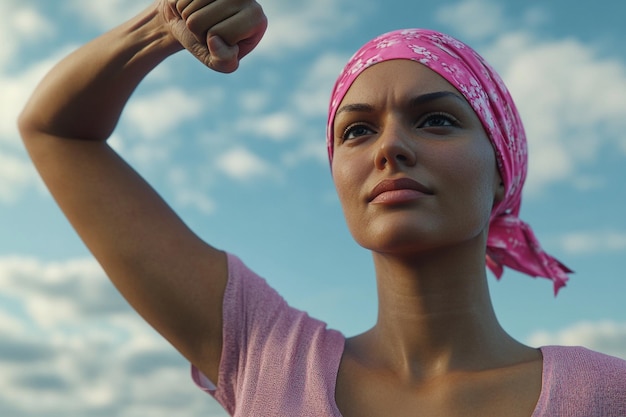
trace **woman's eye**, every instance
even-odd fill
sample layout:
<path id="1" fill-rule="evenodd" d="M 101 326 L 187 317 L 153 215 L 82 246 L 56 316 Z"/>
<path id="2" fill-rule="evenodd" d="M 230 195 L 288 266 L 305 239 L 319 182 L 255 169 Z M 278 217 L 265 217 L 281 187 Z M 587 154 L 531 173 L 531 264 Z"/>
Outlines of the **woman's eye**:
<path id="1" fill-rule="evenodd" d="M 458 121 L 454 118 L 446 114 L 432 114 L 427 117 L 418 127 L 423 128 L 449 127 L 458 126 Z"/>
<path id="2" fill-rule="evenodd" d="M 364 125 L 356 124 L 358 125 L 352 125 L 347 128 L 342 135 L 342 139 L 345 140 L 353 139 L 358 137 L 368 135 L 373 133 L 372 129 L 371 129 Z"/>

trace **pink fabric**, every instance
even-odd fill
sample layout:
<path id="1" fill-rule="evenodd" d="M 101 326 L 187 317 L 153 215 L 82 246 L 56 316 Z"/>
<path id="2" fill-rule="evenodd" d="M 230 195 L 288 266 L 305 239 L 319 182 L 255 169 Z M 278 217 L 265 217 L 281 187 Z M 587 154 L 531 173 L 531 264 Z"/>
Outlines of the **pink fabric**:
<path id="1" fill-rule="evenodd" d="M 547 417 L 551 416 L 568 417 L 626 417 L 626 361 L 580 347 L 566 347 L 550 346 L 541 348 L 544 360 L 542 382 L 542 390 L 535 410 L 531 417 Z"/>
<path id="2" fill-rule="evenodd" d="M 363 46 L 350 60 L 337 80 L 332 93 L 327 128 L 327 145 L 329 157 L 332 163 L 334 138 L 333 131 L 335 114 L 344 96 L 354 81 L 364 70 L 377 63 L 395 59 L 407 59 L 421 63 L 442 76 L 464 96 L 480 119 L 496 153 L 499 170 L 506 189 L 506 196 L 492 211 L 487 249 L 487 265 L 499 279 L 505 265 L 534 277 L 544 277 L 553 280 L 555 294 L 567 282 L 569 269 L 542 250 L 530 227 L 519 218 L 522 188 L 527 172 L 527 145 L 523 125 L 510 94 L 499 76 L 473 49 L 452 37 L 434 31 L 419 29 L 408 29 L 391 32 L 374 39 Z"/>
<path id="3" fill-rule="evenodd" d="M 344 345 L 344 338 L 339 332 L 327 329 L 324 324 L 291 307 L 261 278 L 251 271 L 236 257 L 229 255 L 229 279 L 224 298 L 224 342 L 217 389 L 198 369 L 192 367 L 192 377 L 197 385 L 216 399 L 231 416 L 273 416 L 342 417 L 334 398 L 336 380 Z M 541 347 L 543 358 L 542 390 L 533 417 L 626 417 L 626 361 L 581 348 L 557 347 Z"/>
<path id="4" fill-rule="evenodd" d="M 328 416 L 341 417 L 334 402 L 335 382 L 344 345 L 344 337 L 337 331 L 327 329 L 325 323 L 309 317 L 306 313 L 292 308 L 261 278 L 247 268 L 237 257 L 228 254 L 229 277 L 223 301 L 223 345 L 217 390 L 199 370 L 192 368 L 192 377 L 199 386 L 214 397 L 231 416 L 241 417 Z"/>

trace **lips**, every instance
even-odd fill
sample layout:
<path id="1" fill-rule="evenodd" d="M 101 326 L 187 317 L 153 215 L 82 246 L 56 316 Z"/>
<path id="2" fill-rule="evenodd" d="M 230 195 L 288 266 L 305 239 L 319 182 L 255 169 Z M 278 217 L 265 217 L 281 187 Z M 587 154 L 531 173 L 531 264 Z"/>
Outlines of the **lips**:
<path id="1" fill-rule="evenodd" d="M 368 202 L 384 200 L 412 199 L 422 195 L 430 195 L 434 194 L 431 190 L 422 184 L 408 177 L 402 177 L 404 178 L 390 179 L 383 180 L 376 185 L 369 195 Z"/>

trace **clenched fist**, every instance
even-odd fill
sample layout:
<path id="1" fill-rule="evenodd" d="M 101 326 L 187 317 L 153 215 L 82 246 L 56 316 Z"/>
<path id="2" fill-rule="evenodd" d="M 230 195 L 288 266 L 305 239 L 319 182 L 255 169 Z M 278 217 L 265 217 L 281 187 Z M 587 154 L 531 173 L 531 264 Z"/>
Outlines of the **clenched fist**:
<path id="1" fill-rule="evenodd" d="M 229 73 L 237 69 L 242 58 L 255 48 L 261 39 L 267 27 L 267 19 L 260 5 L 255 0 L 157 0 L 158 9 L 168 28 L 173 37 L 186 49 L 202 62 L 210 68 L 220 72 Z"/>

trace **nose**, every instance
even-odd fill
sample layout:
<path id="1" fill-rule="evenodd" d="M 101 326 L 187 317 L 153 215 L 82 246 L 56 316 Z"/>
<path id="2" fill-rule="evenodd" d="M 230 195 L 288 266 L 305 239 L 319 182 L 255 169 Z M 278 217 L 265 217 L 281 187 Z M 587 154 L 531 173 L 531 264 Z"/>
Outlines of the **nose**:
<path id="1" fill-rule="evenodd" d="M 416 151 L 413 146 L 415 141 L 411 134 L 405 127 L 399 126 L 394 123 L 387 126 L 377 140 L 377 146 L 375 149 L 375 164 L 377 169 L 384 169 L 387 167 L 397 168 L 403 166 L 409 167 L 415 165 L 417 161 Z"/>

